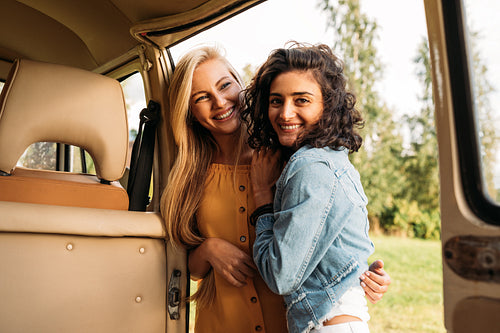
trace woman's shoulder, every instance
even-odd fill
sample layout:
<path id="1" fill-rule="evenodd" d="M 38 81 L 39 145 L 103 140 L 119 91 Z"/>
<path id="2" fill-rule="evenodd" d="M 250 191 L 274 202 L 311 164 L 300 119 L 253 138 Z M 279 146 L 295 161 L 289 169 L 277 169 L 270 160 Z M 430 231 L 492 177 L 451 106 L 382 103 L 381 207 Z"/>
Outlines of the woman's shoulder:
<path id="1" fill-rule="evenodd" d="M 315 162 L 319 162 L 323 161 L 328 163 L 338 161 L 344 161 L 348 160 L 348 152 L 346 148 L 342 147 L 338 149 L 333 149 L 329 147 L 316 148 L 309 146 L 303 146 L 292 155 L 289 160 L 289 163 L 300 163 Z"/>
<path id="2" fill-rule="evenodd" d="M 295 152 L 289 159 L 283 172 L 285 179 L 289 179 L 291 177 L 300 177 L 301 174 L 305 177 L 309 177 L 313 174 L 317 177 L 328 177 L 335 173 L 342 172 L 353 167 L 349 159 L 347 149 L 343 149 L 337 150 L 326 147 L 327 148 L 316 148 L 308 146 L 304 146 Z"/>

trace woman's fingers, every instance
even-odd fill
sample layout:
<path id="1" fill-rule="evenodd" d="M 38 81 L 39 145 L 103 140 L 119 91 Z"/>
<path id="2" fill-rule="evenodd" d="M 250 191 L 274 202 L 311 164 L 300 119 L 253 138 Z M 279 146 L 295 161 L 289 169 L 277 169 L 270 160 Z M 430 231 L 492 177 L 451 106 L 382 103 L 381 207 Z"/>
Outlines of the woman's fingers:
<path id="1" fill-rule="evenodd" d="M 213 269 L 223 276 L 229 283 L 237 287 L 240 287 L 246 284 L 245 280 L 249 277 L 252 278 L 256 273 L 256 267 L 251 257 L 246 253 L 231 243 L 221 239 L 213 238 L 210 242 L 210 249 L 208 257 L 208 260 Z"/>
<path id="2" fill-rule="evenodd" d="M 384 294 L 388 289 L 388 287 L 391 282 L 390 276 L 383 270 L 384 265 L 383 261 L 377 260 L 370 266 L 370 270 L 361 275 L 361 284 L 369 301 L 374 304 L 381 300 Z"/>
<path id="3" fill-rule="evenodd" d="M 228 282 L 236 287 L 241 287 L 245 285 L 247 278 L 251 278 L 255 275 L 255 271 L 247 265 L 241 265 L 238 267 L 229 267 L 222 272 L 221 273 Z"/>

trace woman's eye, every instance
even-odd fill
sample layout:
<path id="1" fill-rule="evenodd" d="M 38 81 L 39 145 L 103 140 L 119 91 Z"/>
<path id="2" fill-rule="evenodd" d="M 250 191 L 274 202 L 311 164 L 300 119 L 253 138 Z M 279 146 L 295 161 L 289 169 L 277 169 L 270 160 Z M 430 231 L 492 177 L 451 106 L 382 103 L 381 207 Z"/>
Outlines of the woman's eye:
<path id="1" fill-rule="evenodd" d="M 225 82 L 227 83 L 223 83 L 221 86 L 221 90 L 225 89 L 226 88 L 231 85 L 231 82 Z"/>
<path id="2" fill-rule="evenodd" d="M 298 98 L 297 100 L 296 98 L 296 103 L 299 104 L 304 104 L 309 102 L 309 100 L 305 98 Z"/>
<path id="3" fill-rule="evenodd" d="M 203 95 L 201 96 L 200 96 L 195 99 L 195 103 L 197 103 L 204 100 L 208 98 L 208 97 L 207 95 Z"/>
<path id="4" fill-rule="evenodd" d="M 281 104 L 281 100 L 277 98 L 273 98 L 272 100 L 271 98 L 269 104 L 272 105 L 277 106 L 275 105 L 279 105 Z"/>

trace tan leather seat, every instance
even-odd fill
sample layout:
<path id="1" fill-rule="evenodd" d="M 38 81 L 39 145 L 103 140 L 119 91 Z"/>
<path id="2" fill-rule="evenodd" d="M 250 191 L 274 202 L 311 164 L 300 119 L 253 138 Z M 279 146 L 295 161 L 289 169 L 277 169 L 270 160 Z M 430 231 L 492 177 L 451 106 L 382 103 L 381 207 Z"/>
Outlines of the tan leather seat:
<path id="1" fill-rule="evenodd" d="M 128 196 L 117 180 L 121 178 L 125 170 L 128 146 L 127 116 L 123 94 L 120 84 L 116 80 L 97 74 L 83 70 L 60 65 L 37 62 L 22 59 L 15 62 L 0 96 L 0 171 L 6 175 L 0 176 L 0 200 L 70 206 L 115 209 L 128 209 Z M 96 176 L 92 175 L 28 169 L 16 167 L 16 163 L 28 146 L 36 142 L 56 142 L 68 144 L 83 148 L 92 156 L 96 170 Z"/>

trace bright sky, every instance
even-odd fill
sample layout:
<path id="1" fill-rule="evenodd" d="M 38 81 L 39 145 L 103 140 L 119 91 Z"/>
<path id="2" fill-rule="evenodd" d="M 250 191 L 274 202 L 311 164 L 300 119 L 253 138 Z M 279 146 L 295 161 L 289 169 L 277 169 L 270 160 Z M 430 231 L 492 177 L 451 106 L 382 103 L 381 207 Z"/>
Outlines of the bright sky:
<path id="1" fill-rule="evenodd" d="M 264 62 L 271 50 L 281 47 L 289 40 L 296 40 L 300 42 L 333 44 L 332 32 L 326 29 L 327 18 L 317 5 L 319 0 L 269 0 L 209 30 L 174 48 L 173 55 L 175 60 L 191 47 L 206 43 L 218 43 L 226 49 L 228 58 L 238 71 L 250 63 L 254 68 Z M 380 84 L 379 90 L 385 101 L 397 114 L 418 111 L 417 96 L 422 90 L 416 79 L 413 59 L 416 55 L 417 45 L 426 35 L 425 15 L 422 1 L 380 0 L 361 0 L 361 10 L 374 18 L 380 26 L 378 47 L 381 60 L 384 65 L 384 80 Z"/>

